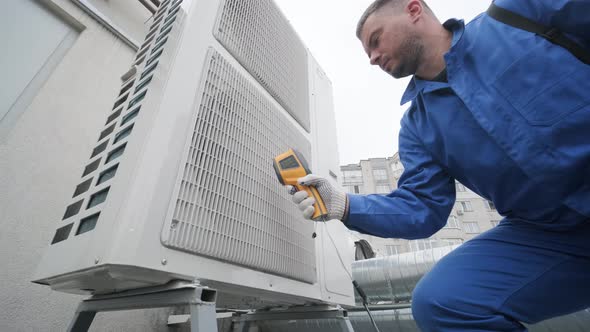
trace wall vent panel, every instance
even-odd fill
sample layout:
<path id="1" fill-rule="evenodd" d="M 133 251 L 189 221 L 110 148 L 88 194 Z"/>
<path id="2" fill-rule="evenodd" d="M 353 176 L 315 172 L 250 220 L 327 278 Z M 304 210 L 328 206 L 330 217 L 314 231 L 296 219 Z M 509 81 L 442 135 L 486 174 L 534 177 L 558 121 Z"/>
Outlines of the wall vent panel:
<path id="1" fill-rule="evenodd" d="M 207 256 L 259 270 L 311 283 L 316 282 L 315 245 L 312 237 L 313 224 L 302 219 L 300 212 L 276 178 L 272 165 L 272 158 L 290 147 L 296 148 L 311 162 L 311 145 L 271 100 L 227 62 L 220 54 L 210 48 L 207 58 L 207 63 L 201 99 L 187 157 L 180 172 L 180 186 L 168 237 L 164 242 L 167 246 L 196 254 Z"/>

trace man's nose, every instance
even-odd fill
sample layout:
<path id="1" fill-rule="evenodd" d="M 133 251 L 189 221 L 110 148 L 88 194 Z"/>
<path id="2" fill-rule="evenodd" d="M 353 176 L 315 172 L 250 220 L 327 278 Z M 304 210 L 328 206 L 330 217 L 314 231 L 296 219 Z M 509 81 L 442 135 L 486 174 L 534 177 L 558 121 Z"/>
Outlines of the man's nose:
<path id="1" fill-rule="evenodd" d="M 380 54 L 378 52 L 372 51 L 370 55 L 370 61 L 371 65 L 377 65 L 379 64 Z"/>

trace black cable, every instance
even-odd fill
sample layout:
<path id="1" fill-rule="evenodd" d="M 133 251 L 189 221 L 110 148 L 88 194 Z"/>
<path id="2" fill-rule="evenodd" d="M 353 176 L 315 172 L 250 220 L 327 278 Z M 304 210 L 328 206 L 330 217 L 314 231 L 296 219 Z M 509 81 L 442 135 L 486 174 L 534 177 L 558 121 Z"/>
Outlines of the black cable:
<path id="1" fill-rule="evenodd" d="M 344 269 L 347 273 L 349 277 L 352 282 L 354 288 L 362 299 L 363 306 L 364 306 L 368 314 L 370 320 L 376 332 L 380 332 L 380 331 L 372 315 L 368 306 L 366 293 L 362 289 L 358 284 L 353 278 L 351 273 L 348 270 L 345 265 L 337 247 L 336 246 L 335 242 L 332 237 L 327 228 L 326 222 L 324 218 L 321 218 L 324 224 L 324 228 L 334 247 L 336 251 L 338 257 Z"/>

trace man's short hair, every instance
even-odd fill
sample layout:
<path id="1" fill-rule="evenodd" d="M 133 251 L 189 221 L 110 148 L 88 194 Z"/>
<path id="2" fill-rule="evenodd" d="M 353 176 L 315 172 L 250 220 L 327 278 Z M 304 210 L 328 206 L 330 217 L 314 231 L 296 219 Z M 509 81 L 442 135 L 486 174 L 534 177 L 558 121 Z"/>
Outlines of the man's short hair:
<path id="1" fill-rule="evenodd" d="M 375 0 L 365 11 L 362 15 L 357 25 L 356 31 L 356 35 L 360 40 L 361 31 L 368 17 L 386 5 L 394 7 L 401 7 L 405 2 L 405 0 Z M 430 9 L 426 3 L 422 0 L 419 0 L 427 10 L 430 11 Z"/>

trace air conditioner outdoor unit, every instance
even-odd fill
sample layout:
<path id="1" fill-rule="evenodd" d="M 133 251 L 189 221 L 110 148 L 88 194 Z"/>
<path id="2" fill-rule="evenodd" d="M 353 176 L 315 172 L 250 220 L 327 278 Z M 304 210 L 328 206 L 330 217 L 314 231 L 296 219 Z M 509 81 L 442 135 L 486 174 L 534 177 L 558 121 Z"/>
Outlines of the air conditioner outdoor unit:
<path id="1" fill-rule="evenodd" d="M 164 284 L 174 279 L 197 280 L 218 290 L 218 305 L 239 308 L 254 308 L 275 304 L 334 303 L 352 305 L 354 300 L 351 282 L 343 265 L 350 269 L 355 245 L 342 223 L 333 221 L 315 226 L 305 219 L 277 180 L 272 165 L 272 158 L 292 146 L 304 155 L 313 171 L 336 183 L 329 174 L 339 172 L 331 83 L 272 0 L 243 1 L 235 0 L 162 1 L 133 65 L 138 70 L 129 72 L 88 162 L 81 169 L 83 175 L 36 272 L 35 282 L 66 292 L 99 294 Z M 344 260 L 344 265 L 336 258 L 336 249 Z"/>

